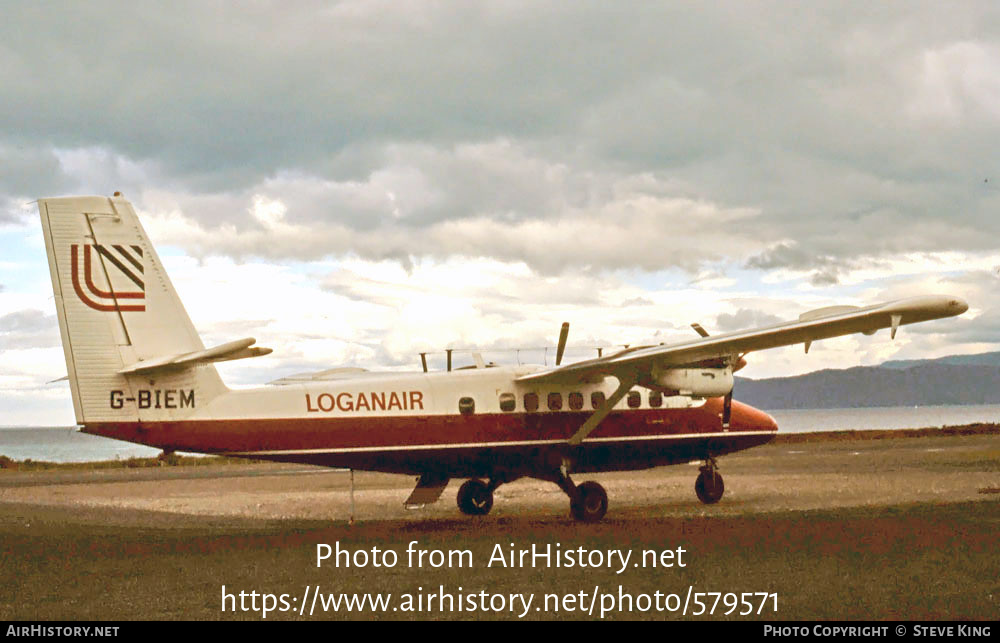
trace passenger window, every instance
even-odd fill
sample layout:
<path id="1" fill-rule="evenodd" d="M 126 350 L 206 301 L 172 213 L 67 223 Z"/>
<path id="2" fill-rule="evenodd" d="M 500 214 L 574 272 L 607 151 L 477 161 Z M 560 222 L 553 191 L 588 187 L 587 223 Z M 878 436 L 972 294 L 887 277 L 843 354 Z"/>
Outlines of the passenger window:
<path id="1" fill-rule="evenodd" d="M 578 392 L 571 392 L 568 397 L 568 405 L 571 410 L 581 410 L 583 407 L 583 397 L 582 393 Z"/>
<path id="2" fill-rule="evenodd" d="M 605 401 L 605 397 L 604 393 L 600 391 L 596 391 L 591 394 L 591 404 L 593 409 L 597 409 L 603 405 Z"/>
<path id="3" fill-rule="evenodd" d="M 652 408 L 660 408 L 662 405 L 663 399 L 661 391 L 651 391 L 649 394 L 649 406 Z"/>
<path id="4" fill-rule="evenodd" d="M 514 395 L 510 393 L 504 393 L 499 396 L 499 401 L 500 407 L 503 412 L 511 412 L 515 410 L 516 404 L 516 399 Z"/>
<path id="5" fill-rule="evenodd" d="M 539 402 L 538 393 L 527 393 L 524 397 L 524 403 L 525 411 L 530 412 L 534 412 L 538 410 Z"/>
<path id="6" fill-rule="evenodd" d="M 459 400 L 459 412 L 463 415 L 470 415 L 474 413 L 475 409 L 475 403 L 472 397 L 464 397 Z"/>
<path id="7" fill-rule="evenodd" d="M 641 405 L 641 396 L 639 392 L 635 391 L 630 391 L 628 394 L 627 403 L 629 408 L 639 408 Z"/>
<path id="8" fill-rule="evenodd" d="M 548 394 L 547 402 L 549 410 L 557 411 L 562 409 L 562 397 L 561 393 L 554 392 Z"/>

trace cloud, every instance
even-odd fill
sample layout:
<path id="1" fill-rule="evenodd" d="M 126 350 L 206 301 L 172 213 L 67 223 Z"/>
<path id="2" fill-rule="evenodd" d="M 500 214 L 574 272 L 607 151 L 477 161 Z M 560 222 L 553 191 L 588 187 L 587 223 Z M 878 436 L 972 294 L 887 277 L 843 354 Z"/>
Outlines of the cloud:
<path id="1" fill-rule="evenodd" d="M 29 309 L 17 311 L 0 316 L 0 349 L 7 350 L 18 349 L 47 348 L 61 345 L 55 316 L 46 314 L 42 311 Z"/>
<path id="2" fill-rule="evenodd" d="M 125 5 L 100 1 L 21 7 L 0 24 L 0 237 L 3 316 L 45 309 L 47 269 L 30 201 L 43 195 L 125 193 L 140 212 L 209 342 L 253 333 L 285 357 L 249 361 L 250 378 L 268 379 L 266 370 L 342 364 L 404 366 L 417 349 L 473 344 L 494 347 L 553 341 L 562 319 L 573 322 L 572 337 L 589 344 L 661 341 L 690 334 L 687 321 L 715 319 L 718 326 L 761 323 L 828 304 L 867 303 L 924 292 L 954 292 L 972 304 L 968 318 L 916 327 L 895 343 L 860 340 L 776 353 L 749 366 L 761 376 L 833 364 L 848 365 L 902 351 L 978 350 L 992 335 L 996 287 L 987 274 L 999 264 L 1000 190 L 995 144 L 1000 136 L 1000 60 L 995 3 L 915 3 L 905 12 L 872 12 L 862 2 L 814 7 L 807 16 L 765 0 L 736 5 L 530 2 L 437 3 L 379 0 L 307 3 Z M 3 334 L 3 342 L 46 343 L 20 326 Z M 254 295 L 264 287 L 274 293 L 263 306 Z"/>
<path id="3" fill-rule="evenodd" d="M 914 94 L 908 106 L 908 113 L 914 118 L 949 127 L 958 127 L 970 119 L 982 119 L 1000 121 L 1000 83 L 997 79 L 1000 72 L 1000 46 L 994 43 L 970 41 L 961 41 L 926 50 L 923 54 Z"/>
<path id="4" fill-rule="evenodd" d="M 624 308 L 655 305 L 655 302 L 647 298 L 643 297 L 635 297 L 633 298 L 627 299 L 621 302 L 620 306 Z"/>
<path id="5" fill-rule="evenodd" d="M 506 262 L 523 262 L 543 274 L 557 274 L 576 269 L 610 270 L 635 267 L 650 271 L 673 267 L 695 272 L 706 263 L 765 249 L 769 242 L 753 232 L 758 211 L 670 195 L 670 181 L 646 173 L 622 176 L 613 171 L 587 172 L 529 155 L 517 145 L 501 142 L 469 149 L 460 147 L 448 152 L 423 148 L 398 151 L 394 169 L 374 172 L 363 181 L 331 181 L 299 174 L 278 176 L 239 194 L 216 197 L 166 195 L 155 190 L 140 194 L 136 205 L 148 213 L 151 235 L 163 242 L 179 245 L 198 255 L 307 259 L 353 255 L 376 261 L 394 259 L 410 267 L 414 258 L 487 257 Z M 449 188 L 465 180 L 485 187 L 483 193 Z M 590 185 L 585 199 L 577 192 L 584 183 Z M 432 156 L 431 164 L 419 165 Z"/>
<path id="6" fill-rule="evenodd" d="M 59 190 L 68 187 L 69 182 L 54 149 L 31 144 L 5 144 L 0 139 L 0 194 L 8 195 L 8 198 L 23 197 L 37 198 L 41 190 Z"/>
<path id="7" fill-rule="evenodd" d="M 783 321 L 780 317 L 758 310 L 743 308 L 739 308 L 736 313 L 724 313 L 717 316 L 716 323 L 719 331 L 724 332 L 747 329 L 766 326 Z"/>
<path id="8" fill-rule="evenodd" d="M 988 183 L 998 122 L 998 54 L 987 2 L 947 8 L 925 4 L 906 15 L 872 14 L 842 6 L 816 9 L 817 19 L 806 21 L 767 2 L 723 8 L 636 4 L 582 7 L 558 3 L 410 4 L 373 1 L 285 7 L 264 3 L 249 8 L 176 3 L 170 9 L 103 2 L 61 5 L 58 23 L 45 11 L 26 10 L 1 25 L 0 117 L 12 125 L 0 136 L 0 156 L 11 181 L 0 180 L 0 199 L 65 192 L 147 194 L 149 210 L 169 207 L 220 233 L 247 228 L 249 203 L 255 195 L 285 204 L 289 225 L 320 221 L 380 232 L 385 241 L 352 239 L 366 256 L 408 261 L 408 233 L 451 222 L 474 253 L 483 250 L 482 236 L 505 235 L 500 224 L 605 217 L 611 231 L 635 232 L 620 220 L 621 186 L 654 199 L 710 204 L 720 211 L 757 211 L 751 230 L 723 218 L 697 231 L 722 235 L 719 251 L 697 241 L 688 252 L 676 239 L 694 234 L 689 228 L 653 227 L 677 261 L 638 254 L 637 267 L 682 265 L 689 271 L 705 257 L 731 256 L 755 269 L 812 267 L 814 285 L 832 285 L 852 262 L 889 252 L 983 249 L 999 231 L 1000 192 Z M 544 259 L 507 239 L 495 257 L 523 254 L 536 266 Z M 111 29 L 120 35 L 96 47 L 75 33 Z M 751 231 L 754 242 L 741 253 L 726 242 L 744 240 Z M 558 255 L 545 270 L 563 261 L 576 268 L 583 262 Z M 599 249 L 588 248 L 598 267 L 608 262 Z M 449 240 L 428 239 L 434 253 Z M 265 256 L 289 256 L 280 246 Z M 777 244 L 796 251 L 768 253 Z M 264 242 L 249 249 L 264 254 Z"/>

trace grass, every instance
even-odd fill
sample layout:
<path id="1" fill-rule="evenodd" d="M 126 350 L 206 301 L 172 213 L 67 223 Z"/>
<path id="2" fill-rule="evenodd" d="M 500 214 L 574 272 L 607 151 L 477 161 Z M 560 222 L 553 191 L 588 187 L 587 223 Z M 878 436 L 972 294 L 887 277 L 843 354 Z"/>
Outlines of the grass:
<path id="1" fill-rule="evenodd" d="M 19 471 L 75 471 L 148 468 L 168 466 L 203 466 L 226 465 L 258 464 L 263 461 L 238 458 L 215 456 L 181 456 L 175 453 L 148 458 L 130 457 L 126 459 L 107 460 L 103 461 L 60 463 L 34 459 L 16 460 L 0 454 L 0 470 Z"/>
<path id="2" fill-rule="evenodd" d="M 313 521 L 269 523 L 174 516 L 168 525 L 125 530 L 103 522 L 95 513 L 0 504 L 0 539 L 3 551 L 0 619 L 259 619 L 259 613 L 221 612 L 221 588 L 301 596 L 307 585 L 329 592 L 437 593 L 440 585 L 452 593 L 534 593 L 538 602 L 547 593 L 612 592 L 685 594 L 689 585 L 697 592 L 765 592 L 778 594 L 778 610 L 740 618 L 781 619 L 994 619 L 1000 608 L 1000 562 L 997 552 L 1000 503 L 988 501 L 780 513 L 755 516 L 612 521 L 584 527 L 565 518 L 446 519 L 421 522 L 383 521 L 351 525 Z M 634 562 L 643 550 L 685 549 L 686 568 L 608 568 L 486 567 L 496 544 L 506 551 L 513 542 L 515 549 L 558 543 L 564 551 L 577 548 L 632 550 Z M 316 566 L 316 543 L 337 544 L 351 550 L 391 549 L 400 556 L 394 568 Z M 412 540 L 422 549 L 471 550 L 474 567 L 458 569 L 409 567 L 405 551 Z M 509 612 L 464 614 L 368 612 L 315 614 L 314 618 L 476 618 L 518 618 Z M 530 612 L 526 618 L 591 618 L 578 612 Z M 670 614 L 615 612 L 606 618 L 680 618 Z M 272 612 L 267 620 L 298 619 L 298 612 Z"/>
<path id="3" fill-rule="evenodd" d="M 801 433 L 778 433 L 772 442 L 776 444 L 789 444 L 867 440 L 878 440 L 902 438 L 984 435 L 993 435 L 1000 434 L 1000 424 L 988 423 L 976 423 L 967 425 L 903 429 L 847 430 Z"/>
<path id="4" fill-rule="evenodd" d="M 778 595 L 778 610 L 737 618 L 779 620 L 847 619 L 992 620 L 1000 611 L 1000 497 L 991 479 L 975 501 L 900 504 L 833 509 L 721 515 L 710 510 L 650 517 L 641 502 L 595 525 L 581 525 L 562 515 L 500 513 L 479 519 L 440 517 L 423 520 L 377 520 L 350 526 L 341 521 L 202 516 L 129 510 L 111 506 L 66 507 L 0 503 L 0 620 L 260 619 L 260 612 L 222 612 L 222 585 L 231 593 L 252 592 L 301 597 L 307 585 L 327 593 L 430 594 L 443 586 L 448 593 L 530 593 L 540 602 L 546 594 L 610 593 L 685 595 L 689 586 L 696 592 L 765 592 Z M 726 462 L 735 475 L 800 475 L 799 470 L 850 474 L 891 452 L 888 444 L 871 444 L 861 465 L 841 434 L 869 440 L 879 433 L 903 437 L 899 431 L 808 434 L 808 441 L 833 442 L 831 449 L 808 449 L 796 456 L 786 449 L 752 451 L 749 459 Z M 633 551 L 631 563 L 645 550 L 685 549 L 685 568 L 613 568 L 486 567 L 496 545 L 508 552 L 511 544 L 518 549 L 549 545 L 572 549 Z M 906 449 L 887 465 L 920 472 L 920 484 L 934 484 L 936 473 L 997 471 L 994 438 L 971 440 L 987 449 Z M 316 566 L 316 544 L 338 544 L 352 551 L 393 550 L 400 562 L 393 568 Z M 464 613 L 369 611 L 315 613 L 313 619 L 518 619 L 510 611 Z M 472 568 L 410 567 L 404 553 L 412 540 L 423 550 L 470 550 Z M 926 430 L 923 435 L 997 434 L 996 424 Z M 626 611 L 609 613 L 606 619 L 683 619 L 670 613 Z M 577 611 L 530 611 L 525 618 L 592 618 Z M 297 611 L 269 613 L 267 620 L 299 619 Z M 191 458 L 199 464 L 218 463 L 217 458 Z M 936 444 L 943 447 L 963 440 L 954 438 Z M 720 613 L 700 618 L 728 618 Z"/>

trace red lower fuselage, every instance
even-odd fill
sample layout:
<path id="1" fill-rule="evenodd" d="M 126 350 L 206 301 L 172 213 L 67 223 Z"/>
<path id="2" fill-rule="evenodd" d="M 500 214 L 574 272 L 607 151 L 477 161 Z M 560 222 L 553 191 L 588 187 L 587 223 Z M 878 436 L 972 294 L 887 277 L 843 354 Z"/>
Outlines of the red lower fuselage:
<path id="1" fill-rule="evenodd" d="M 772 439 L 778 427 L 768 414 L 734 401 L 729 428 L 722 427 L 722 398 L 712 398 L 703 405 L 689 408 L 615 410 L 580 446 L 566 443 L 593 410 L 534 413 L 496 413 L 378 417 L 303 417 L 280 419 L 214 419 L 87 424 L 84 432 L 139 443 L 166 450 L 236 455 L 258 459 L 408 474 L 441 473 L 453 477 L 491 476 L 501 473 L 524 475 L 547 471 L 567 457 L 574 471 L 591 472 L 640 469 L 704 459 L 764 444 Z"/>

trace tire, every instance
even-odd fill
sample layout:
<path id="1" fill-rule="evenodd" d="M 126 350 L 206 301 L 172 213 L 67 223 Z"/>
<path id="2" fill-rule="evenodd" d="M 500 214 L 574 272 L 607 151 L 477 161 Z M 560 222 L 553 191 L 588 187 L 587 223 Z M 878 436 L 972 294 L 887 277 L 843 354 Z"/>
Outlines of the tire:
<path id="1" fill-rule="evenodd" d="M 588 480 L 577 487 L 577 498 L 571 502 L 571 513 L 576 520 L 583 522 L 592 523 L 600 521 L 604 516 L 608 507 L 608 498 L 605 490 L 600 484 Z"/>
<path id="2" fill-rule="evenodd" d="M 479 516 L 488 514 L 492 508 L 493 502 L 493 494 L 485 483 L 477 479 L 470 479 L 463 484 L 460 488 L 457 495 L 457 503 L 460 510 L 467 515 L 474 515 Z"/>
<path id="3" fill-rule="evenodd" d="M 717 472 L 713 473 L 709 471 L 702 471 L 696 480 L 695 487 L 696 494 L 700 501 L 705 504 L 715 504 L 721 499 L 724 493 L 724 484 L 723 477 Z"/>

